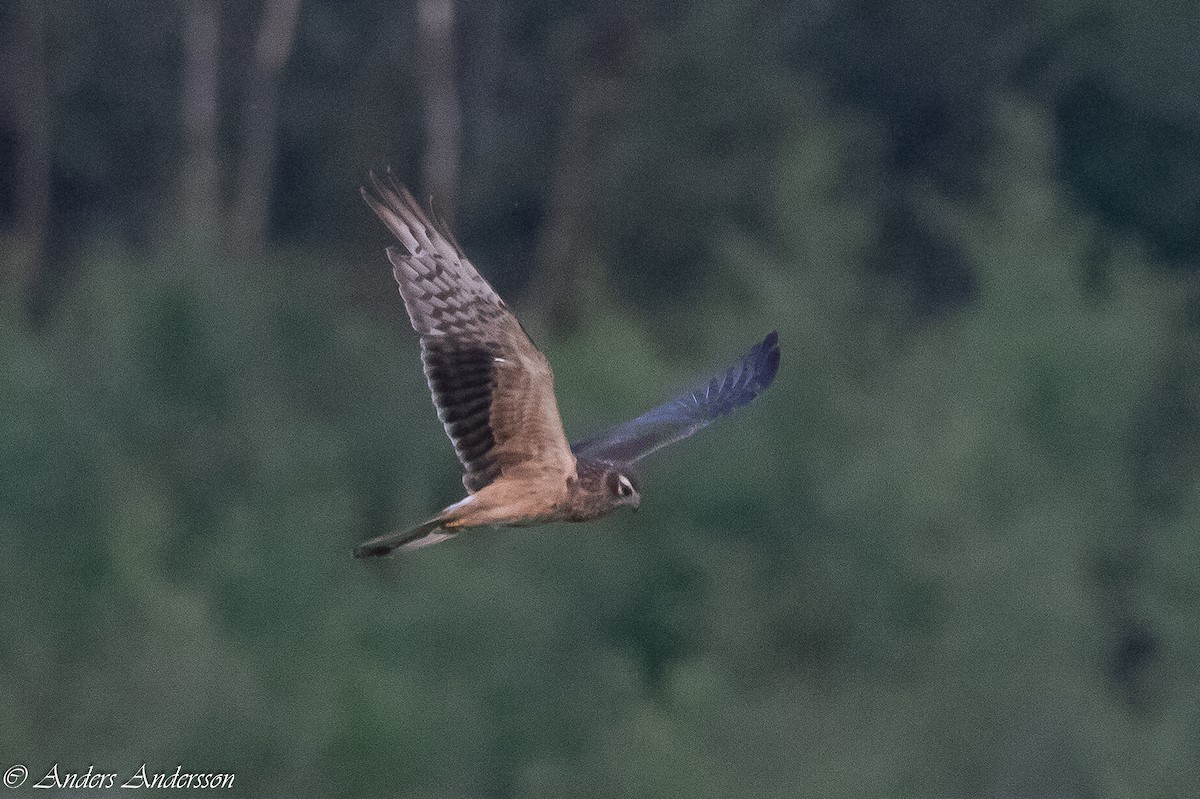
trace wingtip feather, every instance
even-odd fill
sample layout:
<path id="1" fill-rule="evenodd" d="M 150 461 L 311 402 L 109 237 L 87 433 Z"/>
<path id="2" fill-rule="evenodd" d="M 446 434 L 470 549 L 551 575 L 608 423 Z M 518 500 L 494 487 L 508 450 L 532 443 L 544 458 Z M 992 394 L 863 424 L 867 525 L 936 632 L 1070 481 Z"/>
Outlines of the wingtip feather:
<path id="1" fill-rule="evenodd" d="M 384 168 L 382 177 L 375 170 L 369 170 L 365 181 L 360 187 L 360 193 L 367 204 L 411 254 L 415 255 L 422 249 L 436 250 L 440 240 L 450 247 L 459 258 L 466 259 L 465 254 L 443 217 L 436 214 L 431 197 L 427 211 L 404 184 L 397 180 L 390 166 Z"/>
<path id="2" fill-rule="evenodd" d="M 759 362 L 755 371 L 761 386 L 760 390 L 764 390 L 772 384 L 779 370 L 781 359 L 781 349 L 779 343 L 778 331 L 772 331 L 758 346 L 760 353 Z"/>

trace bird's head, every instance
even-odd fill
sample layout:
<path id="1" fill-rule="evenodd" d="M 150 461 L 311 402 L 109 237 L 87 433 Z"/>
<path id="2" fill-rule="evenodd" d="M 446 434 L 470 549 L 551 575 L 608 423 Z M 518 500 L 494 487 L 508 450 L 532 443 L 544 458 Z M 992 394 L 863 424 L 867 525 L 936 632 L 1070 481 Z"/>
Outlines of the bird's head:
<path id="1" fill-rule="evenodd" d="M 604 485 L 612 502 L 619 506 L 628 506 L 636 510 L 640 504 L 640 487 L 634 476 L 629 472 L 614 468 L 607 471 L 604 478 Z"/>
<path id="2" fill-rule="evenodd" d="M 582 505 L 580 519 L 599 518 L 623 507 L 637 508 L 640 503 L 640 485 L 638 479 L 627 466 L 599 460 L 580 458 L 577 462 L 578 488 Z"/>

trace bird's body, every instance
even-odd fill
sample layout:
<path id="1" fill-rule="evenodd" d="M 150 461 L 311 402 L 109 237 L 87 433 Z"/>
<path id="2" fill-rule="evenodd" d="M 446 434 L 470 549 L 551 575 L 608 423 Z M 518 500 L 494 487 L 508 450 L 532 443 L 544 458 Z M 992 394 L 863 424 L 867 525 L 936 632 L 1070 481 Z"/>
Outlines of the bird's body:
<path id="1" fill-rule="evenodd" d="M 470 263 L 444 225 L 427 216 L 410 194 L 387 175 L 382 180 L 372 174 L 362 196 L 404 248 L 388 247 L 387 254 L 413 327 L 420 335 L 425 372 L 437 411 L 464 469 L 463 483 L 469 494 L 418 527 L 372 539 L 354 550 L 359 558 L 435 544 L 469 528 L 536 525 L 557 521 L 591 521 L 626 506 L 636 508 L 641 498 L 629 466 L 663 445 L 684 437 L 753 398 L 772 382 L 780 361 L 774 332 L 739 362 L 698 389 L 593 439 L 570 445 L 565 436 L 553 388 L 553 376 L 549 363 L 489 284 Z"/>
<path id="2" fill-rule="evenodd" d="M 396 549 L 415 549 L 445 540 L 464 530 L 479 527 L 528 527 L 557 521 L 587 522 L 609 515 L 625 504 L 636 508 L 640 501 L 630 478 L 615 472 L 613 465 L 584 459 L 576 461 L 577 475 L 561 481 L 546 473 L 518 474 L 490 484 L 449 506 L 427 522 L 410 531 L 382 536 L 360 545 L 354 552 L 359 557 L 387 554 Z M 622 493 L 621 479 L 628 481 L 630 493 Z M 616 474 L 616 491 L 605 484 Z"/>

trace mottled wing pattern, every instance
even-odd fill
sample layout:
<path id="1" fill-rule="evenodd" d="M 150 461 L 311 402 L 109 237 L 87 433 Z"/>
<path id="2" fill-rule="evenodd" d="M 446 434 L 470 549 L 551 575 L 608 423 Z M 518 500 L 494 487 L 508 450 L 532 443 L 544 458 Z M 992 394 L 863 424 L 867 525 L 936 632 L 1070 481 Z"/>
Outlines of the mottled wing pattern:
<path id="1" fill-rule="evenodd" d="M 435 406 L 464 469 L 463 485 L 473 494 L 503 474 L 541 472 L 566 478 L 574 474 L 575 462 L 564 433 L 553 389 L 553 377 L 549 364 L 493 289 L 471 264 L 444 225 L 424 213 L 414 198 L 387 173 L 381 178 L 371 173 L 363 198 L 400 242 L 386 251 L 413 327 L 420 335 L 424 368 Z"/>
<path id="2" fill-rule="evenodd" d="M 772 332 L 732 366 L 696 388 L 657 408 L 597 436 L 572 444 L 572 450 L 579 457 L 615 463 L 632 463 L 669 444 L 687 437 L 721 417 L 748 403 L 770 386 L 779 368 L 780 356 L 777 332 Z"/>

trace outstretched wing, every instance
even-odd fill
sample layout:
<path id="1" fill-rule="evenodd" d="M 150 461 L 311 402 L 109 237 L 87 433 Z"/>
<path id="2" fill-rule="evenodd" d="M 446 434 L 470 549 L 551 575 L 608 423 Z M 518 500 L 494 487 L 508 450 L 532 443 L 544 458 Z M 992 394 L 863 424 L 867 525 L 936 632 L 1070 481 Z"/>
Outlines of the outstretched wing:
<path id="1" fill-rule="evenodd" d="M 473 267 L 444 225 L 425 214 L 410 193 L 393 179 L 390 170 L 381 178 L 372 173 L 362 191 L 363 198 L 399 241 L 400 247 L 388 247 L 387 254 L 413 327 L 420 335 L 424 369 L 437 412 L 464 468 L 463 483 L 469 492 L 476 492 L 502 475 L 519 471 L 538 472 L 564 479 L 575 474 L 575 461 L 565 437 L 553 389 L 553 374 L 547 361 L 486 280 Z"/>
<path id="2" fill-rule="evenodd" d="M 669 444 L 687 437 L 721 417 L 748 403 L 771 385 L 779 368 L 780 354 L 777 332 L 772 332 L 738 361 L 721 374 L 716 375 L 695 389 L 653 410 L 597 436 L 572 444 L 572 450 L 578 457 L 617 463 L 632 463 Z"/>

